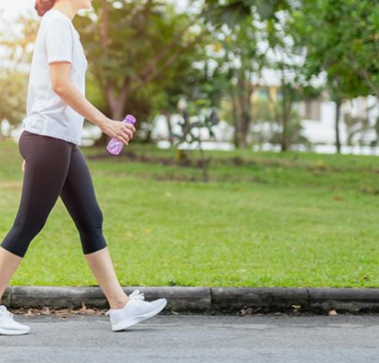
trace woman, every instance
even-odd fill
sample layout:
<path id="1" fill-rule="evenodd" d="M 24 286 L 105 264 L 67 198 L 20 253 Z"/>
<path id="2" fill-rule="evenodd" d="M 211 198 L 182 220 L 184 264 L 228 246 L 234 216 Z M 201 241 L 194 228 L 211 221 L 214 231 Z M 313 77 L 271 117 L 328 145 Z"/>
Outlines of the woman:
<path id="1" fill-rule="evenodd" d="M 24 256 L 32 239 L 41 231 L 51 210 L 60 196 L 75 224 L 80 236 L 83 253 L 111 308 L 105 314 L 110 316 L 112 331 L 122 330 L 159 313 L 167 304 L 166 299 L 162 298 L 149 302 L 144 300 L 143 294 L 136 290 L 129 296 L 125 294 L 117 279 L 105 239 L 102 232 L 103 214 L 97 202 L 90 173 L 80 147 L 81 143 L 81 134 L 84 118 L 97 125 L 109 136 L 116 137 L 127 145 L 135 130 L 133 125 L 109 119 L 90 103 L 85 97 L 85 74 L 87 67 L 87 62 L 78 33 L 73 25 L 72 20 L 79 9 L 90 9 L 92 0 L 37 0 L 35 5 L 38 15 L 42 17 L 38 31 L 31 66 L 27 100 L 27 114 L 22 123 L 23 131 L 19 140 L 19 150 L 23 159 L 24 180 L 19 208 L 13 225 L 0 246 L 0 301 L 8 283 Z M 9 335 L 27 334 L 31 328 L 15 321 L 5 305 L 0 305 L 0 334 Z"/>

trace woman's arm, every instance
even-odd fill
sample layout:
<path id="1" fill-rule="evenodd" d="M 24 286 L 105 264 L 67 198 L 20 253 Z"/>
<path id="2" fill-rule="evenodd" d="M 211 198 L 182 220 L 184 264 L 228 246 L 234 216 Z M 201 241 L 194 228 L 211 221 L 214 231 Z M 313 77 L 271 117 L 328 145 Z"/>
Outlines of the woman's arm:
<path id="1" fill-rule="evenodd" d="M 135 127 L 131 124 L 112 120 L 107 117 L 86 99 L 72 82 L 70 77 L 71 69 L 71 62 L 52 62 L 50 65 L 51 82 L 54 92 L 60 96 L 67 104 L 84 117 L 91 122 L 99 126 L 102 131 L 111 137 L 115 137 L 126 144 L 133 136 L 133 132 L 135 132 Z M 26 160 L 23 160 L 22 165 L 22 171 L 25 171 Z"/>
<path id="2" fill-rule="evenodd" d="M 72 82 L 70 77 L 71 71 L 71 63 L 67 62 L 52 62 L 50 65 L 50 71 L 52 90 L 58 95 L 72 108 L 92 123 L 100 127 L 103 132 L 112 137 L 115 137 L 127 144 L 129 140 L 133 137 L 133 132 L 135 132 L 135 127 L 131 124 L 113 120 L 107 117 L 86 99 Z"/>

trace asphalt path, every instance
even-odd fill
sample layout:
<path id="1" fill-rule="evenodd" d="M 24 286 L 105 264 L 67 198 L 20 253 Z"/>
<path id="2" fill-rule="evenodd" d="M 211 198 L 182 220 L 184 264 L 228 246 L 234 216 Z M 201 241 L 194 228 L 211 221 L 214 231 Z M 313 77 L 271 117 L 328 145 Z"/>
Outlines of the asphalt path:
<path id="1" fill-rule="evenodd" d="M 379 315 L 298 316 L 274 315 L 249 315 L 245 316 L 165 314 L 161 314 L 120 332 L 111 331 L 109 317 L 102 315 L 45 315 L 33 316 L 15 315 L 16 320 L 31 327 L 30 333 L 22 336 L 10 336 L 0 335 L 0 362 L 76 363 L 87 362 L 111 363 L 116 362 L 161 363 L 213 362 L 296 363 L 313 362 L 318 363 L 379 362 Z"/>

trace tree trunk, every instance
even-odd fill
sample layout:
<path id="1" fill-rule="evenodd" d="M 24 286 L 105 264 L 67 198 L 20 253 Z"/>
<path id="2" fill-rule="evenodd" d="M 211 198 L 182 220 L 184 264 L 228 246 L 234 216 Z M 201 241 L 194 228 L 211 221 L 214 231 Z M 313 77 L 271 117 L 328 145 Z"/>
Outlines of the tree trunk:
<path id="1" fill-rule="evenodd" d="M 244 149 L 248 148 L 247 138 L 251 122 L 251 113 L 250 109 L 251 105 L 250 99 L 252 90 L 249 84 L 246 86 L 247 82 L 242 75 L 239 75 L 237 84 L 238 94 L 238 98 L 240 111 L 239 126 L 238 133 L 237 133 L 239 141 L 239 146 Z"/>
<path id="2" fill-rule="evenodd" d="M 118 98 L 116 98 L 115 93 L 115 88 L 113 80 L 109 78 L 105 80 L 106 84 L 106 94 L 108 103 L 110 110 L 110 118 L 114 120 L 122 120 L 126 116 L 122 114 L 125 107 L 126 101 L 127 96 L 129 92 L 129 78 L 125 78 Z M 108 0 L 102 0 L 101 19 L 101 41 L 103 53 L 106 55 L 108 54 L 108 40 L 109 36 L 108 34 L 109 12 L 109 5 Z M 95 141 L 94 146 L 103 146 L 107 144 L 111 139 L 111 137 L 104 133 L 102 133 L 99 139 Z"/>
<path id="3" fill-rule="evenodd" d="M 232 106 L 233 118 L 234 128 L 234 132 L 233 139 L 235 147 L 238 148 L 240 147 L 239 139 L 238 134 L 239 136 L 239 112 L 237 99 L 233 90 L 231 93 Z"/>
<path id="4" fill-rule="evenodd" d="M 284 152 L 288 150 L 288 136 L 287 138 L 288 120 L 289 116 L 287 113 L 288 107 L 287 90 L 286 85 L 284 67 L 282 62 L 281 65 L 281 81 L 282 95 L 282 99 L 281 106 L 282 104 L 281 120 L 281 125 L 282 129 L 281 136 L 281 152 Z"/>
<path id="5" fill-rule="evenodd" d="M 339 97 L 336 102 L 336 107 L 335 126 L 335 137 L 336 153 L 341 153 L 341 149 L 340 132 L 340 121 L 341 109 L 342 101 Z"/>
<path id="6" fill-rule="evenodd" d="M 171 148 L 173 145 L 173 137 L 171 136 L 172 134 L 172 129 L 171 118 L 172 116 L 170 112 L 166 110 L 161 111 L 166 118 L 167 125 L 169 136 L 168 134 L 168 138 Z"/>

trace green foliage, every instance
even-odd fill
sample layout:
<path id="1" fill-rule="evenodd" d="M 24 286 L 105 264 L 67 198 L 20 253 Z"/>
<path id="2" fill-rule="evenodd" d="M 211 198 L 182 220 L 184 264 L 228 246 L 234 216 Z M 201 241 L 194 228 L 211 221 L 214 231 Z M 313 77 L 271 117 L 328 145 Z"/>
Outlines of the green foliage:
<path id="1" fill-rule="evenodd" d="M 359 138 L 359 143 L 363 145 L 368 142 L 365 137 L 367 132 L 372 131 L 372 126 L 369 121 L 366 117 L 357 116 L 353 116 L 350 114 L 344 114 L 344 122 L 346 126 L 347 132 L 347 145 L 353 145 L 353 139 Z"/>
<path id="2" fill-rule="evenodd" d="M 20 121 L 24 118 L 26 110 L 27 74 L 14 71 L 7 71 L 4 75 L 0 75 L 0 86 L 2 90 L 2 98 L 3 102 L 0 101 L 0 122 L 4 119 L 8 120 L 9 123 L 15 127 L 19 125 Z"/>
<path id="3" fill-rule="evenodd" d="M 215 110 L 210 108 L 210 100 L 198 99 L 189 104 L 182 112 L 182 121 L 178 123 L 181 128 L 181 133 L 179 134 L 171 132 L 169 136 L 175 140 L 174 146 L 179 147 L 185 142 L 189 144 L 189 145 L 196 144 L 201 154 L 201 164 L 203 172 L 203 181 L 208 181 L 208 166 L 211 159 L 206 159 L 202 145 L 201 130 L 205 128 L 208 132 L 211 140 L 215 135 L 212 129 L 215 126 L 219 123 L 219 118 Z M 191 115 L 196 118 L 195 122 L 191 119 Z"/>
<path id="4" fill-rule="evenodd" d="M 30 44 L 36 35 L 37 29 L 35 21 L 26 16 L 22 15 L 18 20 L 18 24 L 20 29 L 20 35 L 14 32 L 14 24 L 7 24 L 6 20 L 2 18 L 3 14 L 0 14 L 0 22 L 4 25 L 8 25 L 9 28 L 0 33 L 0 43 L 2 54 L 0 58 L 0 88 L 2 91 L 2 97 L 0 103 L 0 124 L 4 118 L 14 127 L 18 126 L 24 117 L 26 112 L 27 89 L 29 76 L 29 69 L 24 67 L 25 63 L 30 63 L 32 56 L 30 49 Z"/>
<path id="5" fill-rule="evenodd" d="M 253 134 L 253 141 L 258 144 L 267 143 L 271 143 L 275 145 L 281 145 L 282 141 L 282 129 L 281 120 L 283 119 L 281 101 L 277 100 L 271 101 L 267 100 L 258 99 L 253 102 L 253 117 L 256 124 L 269 124 L 270 126 L 269 131 L 259 128 Z M 303 128 L 300 116 L 296 109 L 293 108 L 288 116 L 286 128 L 287 128 L 287 142 L 290 150 L 292 145 L 303 145 L 310 149 L 312 148 L 310 142 L 303 134 Z"/>
<path id="6" fill-rule="evenodd" d="M 348 99 L 369 94 L 368 84 L 364 81 L 361 71 L 367 69 L 367 62 L 372 64 L 376 55 L 370 47 L 364 47 L 362 42 L 358 42 L 360 38 L 364 37 L 367 31 L 370 33 L 374 30 L 366 23 L 368 8 L 378 10 L 377 6 L 372 7 L 372 1 L 334 0 L 303 0 L 300 8 L 295 11 L 291 20 L 292 26 L 292 34 L 298 46 L 304 46 L 306 50 L 306 60 L 303 70 L 308 79 L 325 72 L 327 76 L 327 86 L 333 100 Z M 362 23 L 361 19 L 366 19 Z"/>
<path id="7" fill-rule="evenodd" d="M 203 15 L 207 20 L 212 22 L 216 27 L 220 27 L 222 24 L 226 24 L 232 27 L 239 24 L 254 14 L 258 14 L 260 19 L 263 21 L 269 20 L 277 17 L 277 13 L 282 10 L 286 10 L 290 8 L 290 0 L 228 0 L 224 1 L 216 0 L 205 0 L 205 6 Z"/>

